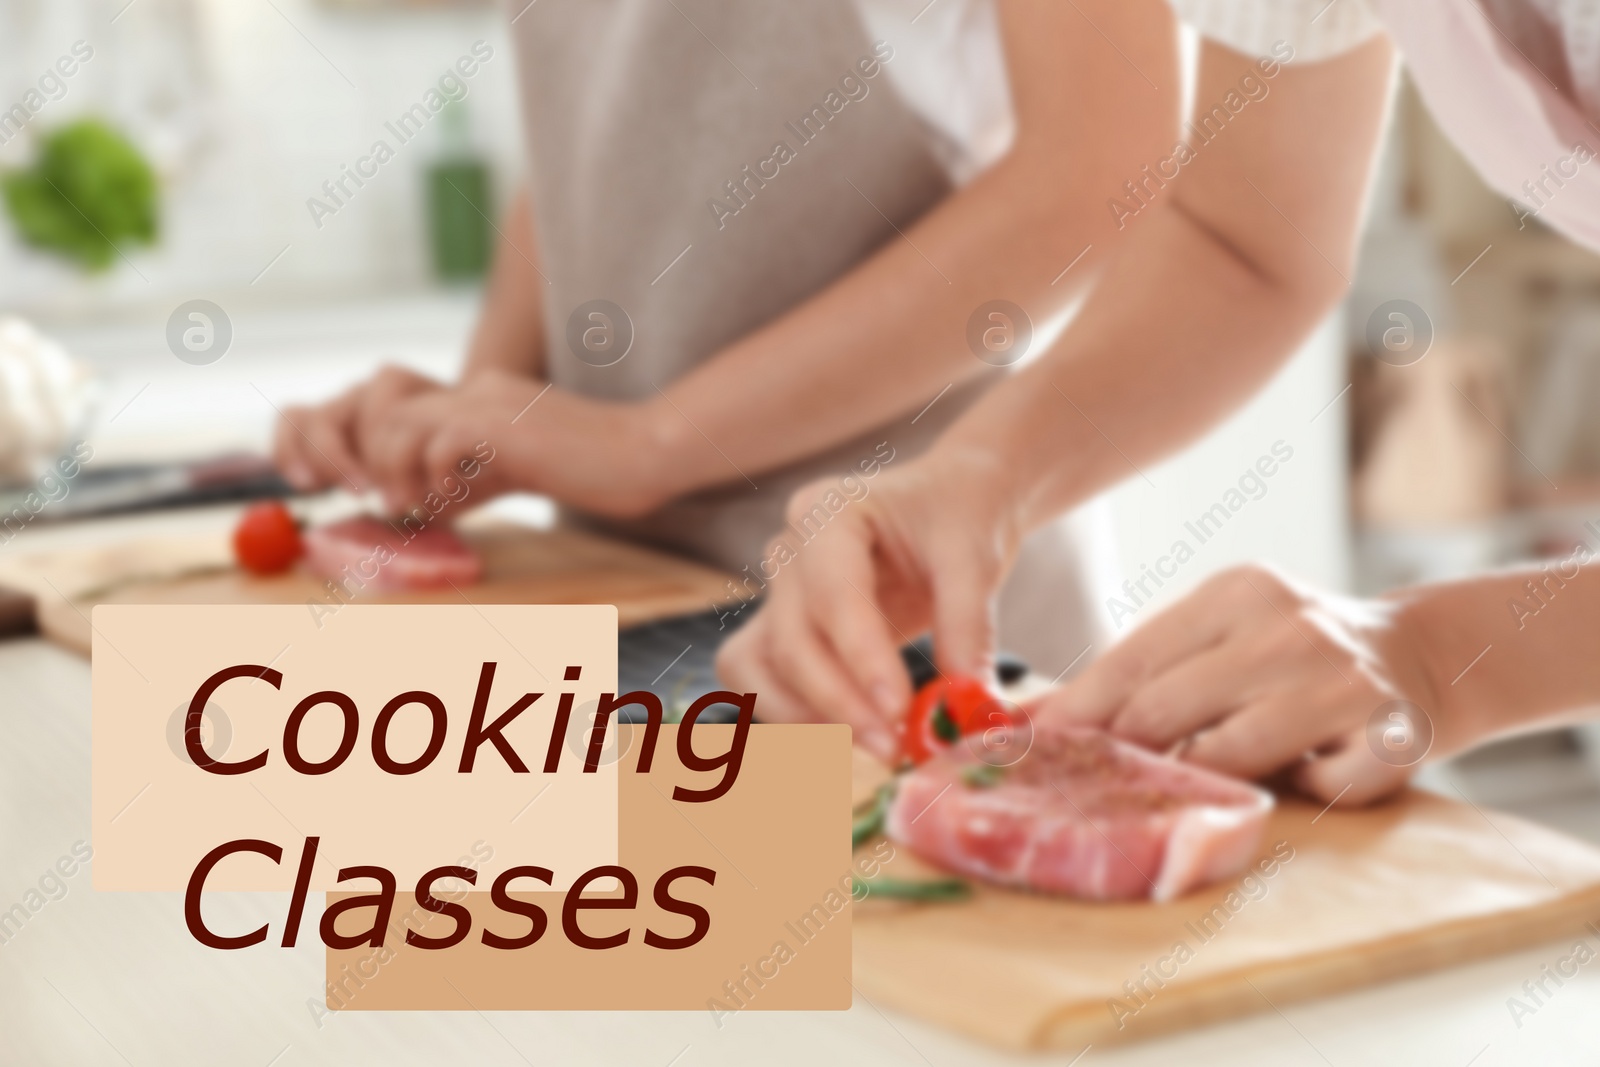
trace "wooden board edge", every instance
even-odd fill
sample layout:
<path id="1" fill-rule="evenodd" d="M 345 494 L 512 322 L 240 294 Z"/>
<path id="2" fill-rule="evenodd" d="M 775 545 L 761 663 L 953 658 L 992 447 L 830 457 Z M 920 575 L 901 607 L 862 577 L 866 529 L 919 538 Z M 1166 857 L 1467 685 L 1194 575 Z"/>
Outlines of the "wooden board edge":
<path id="1" fill-rule="evenodd" d="M 18 629 L 15 633 L 36 632 L 66 650 L 87 658 L 91 655 L 92 639 L 92 625 L 87 613 L 91 609 L 57 599 L 57 604 L 47 605 L 30 599 L 27 630 Z M 680 595 L 665 595 L 644 603 L 636 601 L 629 605 L 619 606 L 619 633 L 656 622 L 702 613 L 705 609 L 698 600 L 691 601 Z M 392 603 L 396 602 L 374 599 L 372 603 Z M 0 636 L 8 636 L 12 631 L 0 631 Z"/>
<path id="2" fill-rule="evenodd" d="M 68 601 L 58 597 L 52 602 L 40 600 L 35 602 L 35 616 L 38 632 L 44 637 L 65 649 L 87 658 L 91 657 L 92 639 L 92 624 L 87 611 Z"/>
<path id="3" fill-rule="evenodd" d="M 28 635 L 38 631 L 37 602 L 32 593 L 0 584 L 0 638 Z"/>
<path id="4" fill-rule="evenodd" d="M 1257 968 L 1241 969 L 1190 983 L 1159 989 L 1130 1025 L 1117 1029 L 1105 1004 L 1067 1008 L 1048 1018 L 1019 1044 L 1007 1045 L 1033 1051 L 1051 1050 L 1070 1051 L 1092 1044 L 1101 1047 L 1123 1044 L 1214 1024 L 1295 1003 L 1424 974 L 1574 935 L 1600 916 L 1600 884 L 1514 914 L 1494 913 Z M 995 1033 L 971 1035 L 994 1043 Z"/>

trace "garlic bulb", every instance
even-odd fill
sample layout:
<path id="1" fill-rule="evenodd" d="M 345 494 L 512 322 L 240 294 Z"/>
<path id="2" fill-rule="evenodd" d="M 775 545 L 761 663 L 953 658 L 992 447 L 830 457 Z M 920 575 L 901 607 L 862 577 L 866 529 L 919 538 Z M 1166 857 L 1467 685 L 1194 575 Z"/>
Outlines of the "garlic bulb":
<path id="1" fill-rule="evenodd" d="M 83 430 L 90 409 L 92 376 L 87 367 L 72 358 L 61 346 L 38 332 L 33 326 L 20 318 L 0 316 L 0 484 L 17 484 L 29 482 L 68 448 L 69 442 Z"/>

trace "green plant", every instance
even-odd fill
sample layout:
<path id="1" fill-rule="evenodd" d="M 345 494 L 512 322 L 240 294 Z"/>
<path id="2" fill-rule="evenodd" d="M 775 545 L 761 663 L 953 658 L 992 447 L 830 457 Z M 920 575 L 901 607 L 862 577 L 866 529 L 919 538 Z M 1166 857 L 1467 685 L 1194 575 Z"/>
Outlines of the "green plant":
<path id="1" fill-rule="evenodd" d="M 123 243 L 152 244 L 159 231 L 157 185 L 154 171 L 135 146 L 114 129 L 98 119 L 88 118 L 72 122 L 44 136 L 37 159 L 29 167 L 0 175 L 6 207 L 25 243 L 56 253 L 91 271 L 101 271 L 112 265 Z"/>

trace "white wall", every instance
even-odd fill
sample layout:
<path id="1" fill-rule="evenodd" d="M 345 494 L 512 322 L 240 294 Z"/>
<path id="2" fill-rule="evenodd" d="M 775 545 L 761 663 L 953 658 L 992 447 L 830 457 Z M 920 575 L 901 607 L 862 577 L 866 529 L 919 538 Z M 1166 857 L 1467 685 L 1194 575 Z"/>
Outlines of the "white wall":
<path id="1" fill-rule="evenodd" d="M 1124 632 L 1212 573 L 1238 562 L 1268 560 L 1326 588 L 1347 589 L 1350 581 L 1350 544 L 1347 511 L 1347 422 L 1349 393 L 1330 404 L 1348 384 L 1341 321 L 1332 316 L 1260 394 L 1221 426 L 1184 452 L 1144 471 L 1150 482 L 1135 474 L 1112 492 L 1123 578 L 1137 581 L 1146 565 L 1154 569 L 1180 539 L 1188 543 L 1195 555 L 1159 588 L 1149 579 L 1145 587 L 1155 594 L 1114 629 Z M 1294 454 L 1264 481 L 1266 489 L 1259 499 L 1249 499 L 1203 544 L 1185 525 L 1215 504 L 1280 440 Z"/>

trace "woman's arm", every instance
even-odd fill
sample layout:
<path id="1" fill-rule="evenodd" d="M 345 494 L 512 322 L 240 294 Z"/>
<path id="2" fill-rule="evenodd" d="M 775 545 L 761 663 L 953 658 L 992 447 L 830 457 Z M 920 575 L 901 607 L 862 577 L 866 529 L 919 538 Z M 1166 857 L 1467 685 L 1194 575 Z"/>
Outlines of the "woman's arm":
<path id="1" fill-rule="evenodd" d="M 1592 713 L 1600 701 L 1600 655 L 1595 654 L 1600 635 L 1600 564 L 1589 563 L 1597 551 L 1586 544 L 1564 559 L 1487 576 L 1406 590 L 1386 598 L 1396 604 L 1396 624 L 1411 636 L 1440 720 L 1438 754 L 1449 754 L 1499 734 L 1546 725 Z"/>
<path id="2" fill-rule="evenodd" d="M 1000 296 L 1027 307 L 1040 326 L 1062 311 L 1122 236 L 1108 202 L 1144 166 L 1170 151 L 1177 132 L 1176 26 L 1164 0 L 1001 0 L 999 11 L 1018 132 L 1008 156 L 820 293 L 717 354 L 651 400 L 635 404 L 587 401 L 554 388 L 540 403 L 538 428 L 528 419 L 504 442 L 524 456 L 521 487 L 608 514 L 637 516 L 685 493 L 736 478 L 728 459 L 753 474 L 814 454 L 903 412 L 914 412 L 947 386 L 997 371 L 975 358 L 965 340 L 967 319 L 979 305 Z M 314 469 L 329 483 L 337 479 L 301 441 L 314 439 L 401 502 L 438 475 L 428 457 L 445 455 L 471 432 L 481 398 L 464 389 L 458 398 L 437 397 L 392 373 L 370 402 L 348 397 L 302 416 L 311 434 L 280 427 L 279 453 L 286 470 Z M 542 278 L 534 267 L 531 212 L 522 196 L 508 219 L 462 385 L 492 369 L 536 379 L 542 369 Z M 591 460 L 577 473 L 561 459 L 580 450 Z"/>
<path id="3" fill-rule="evenodd" d="M 914 413 L 948 385 L 999 372 L 976 359 L 965 341 L 967 319 L 983 303 L 1002 297 L 1025 307 L 1039 327 L 1062 311 L 1122 237 L 1107 203 L 1141 167 L 1169 152 L 1177 135 L 1179 95 L 1175 24 L 1163 0 L 1001 0 L 999 14 L 1017 126 L 1016 141 L 1005 158 L 811 299 L 724 350 L 672 385 L 646 409 L 659 446 L 656 478 L 663 499 L 729 479 L 733 472 L 708 439 L 751 474 L 811 455 L 905 412 Z M 1063 276 L 1063 271 L 1086 247 L 1091 250 Z M 842 197 L 858 195 L 841 183 Z"/>
<path id="4" fill-rule="evenodd" d="M 1382 38 L 1324 63 L 1281 67 L 1273 79 L 1260 78 L 1255 59 L 1216 45 L 1205 45 L 1196 93 L 1197 114 L 1223 101 L 1253 74 L 1270 92 L 1248 105 L 1207 143 L 1194 143 L 1194 157 L 1155 205 L 1128 222 L 1140 231 L 1110 270 L 1062 342 L 1005 388 L 985 398 L 942 439 L 937 450 L 955 464 L 979 458 L 1003 484 L 1011 525 L 1024 532 L 1191 440 L 1252 396 L 1343 295 L 1353 272 L 1360 220 L 1389 96 L 1392 50 Z"/>
<path id="5" fill-rule="evenodd" d="M 611 515 L 643 515 L 678 495 L 738 478 L 733 466 L 752 475 L 814 454 L 903 412 L 914 413 L 948 385 L 997 371 L 975 357 L 966 344 L 966 320 L 979 305 L 1000 296 L 1028 307 L 1041 325 L 1061 311 L 1121 235 L 1108 200 L 1145 165 L 1171 150 L 1177 127 L 1176 31 L 1163 0 L 1002 0 L 999 8 L 1017 125 L 1016 141 L 1004 159 L 812 298 L 713 356 L 659 395 L 639 403 L 591 401 L 555 387 L 502 441 L 516 457 L 517 487 L 546 493 L 565 503 Z M 391 500 L 404 501 L 453 465 L 452 450 L 473 435 L 483 401 L 470 373 L 455 397 L 420 395 L 367 412 L 353 449 Z M 537 311 L 502 328 L 489 316 L 475 348 L 489 356 L 527 349 L 522 337 L 537 330 Z M 491 295 L 539 292 L 514 255 L 503 253 Z M 1063 277 L 1064 269 L 1090 245 L 1092 249 Z"/>
<path id="6" fill-rule="evenodd" d="M 484 301 L 462 372 L 463 380 L 489 368 L 537 377 L 544 372 L 543 302 L 547 279 L 539 272 L 530 194 L 525 187 L 516 192 L 500 230 L 493 265 L 485 288 Z"/>
<path id="7" fill-rule="evenodd" d="M 932 624 L 941 668 L 976 673 L 992 652 L 992 598 L 1022 537 L 1037 525 L 1192 438 L 1253 394 L 1342 294 L 1354 260 L 1357 229 L 1389 95 L 1392 51 L 1381 39 L 1327 62 L 1281 67 L 1268 81 L 1250 58 L 1209 43 L 1202 51 L 1196 111 L 1224 106 L 1250 72 L 1270 90 L 1227 119 L 1154 203 L 1128 221 L 1129 240 L 1057 347 L 976 404 L 926 456 L 877 478 L 870 497 L 844 511 L 771 582 L 767 607 L 726 644 L 718 664 L 731 681 L 763 694 L 763 714 L 770 718 L 842 717 L 882 752 L 892 747 L 891 725 L 910 696 L 897 645 Z M 801 512 L 812 503 L 803 489 L 793 504 Z"/>

